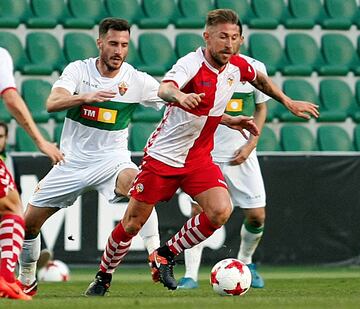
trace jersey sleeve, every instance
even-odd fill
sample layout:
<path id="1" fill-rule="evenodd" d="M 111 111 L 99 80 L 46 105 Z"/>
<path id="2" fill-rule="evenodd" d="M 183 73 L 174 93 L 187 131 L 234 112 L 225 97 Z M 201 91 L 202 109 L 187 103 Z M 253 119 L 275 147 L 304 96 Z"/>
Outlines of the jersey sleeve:
<path id="1" fill-rule="evenodd" d="M 80 85 L 81 79 L 82 73 L 81 75 L 80 61 L 76 61 L 67 65 L 59 78 L 54 84 L 52 88 L 59 88 L 57 87 L 63 88 L 69 91 L 71 94 L 78 93 L 78 89 Z"/>
<path id="2" fill-rule="evenodd" d="M 2 48 L 0 48 L 0 69 L 1 67 L 0 76 L 0 94 L 3 94 L 7 89 L 11 88 L 16 89 L 15 79 L 13 73 L 13 62 L 11 57 L 9 53 L 6 49 Z"/>
<path id="3" fill-rule="evenodd" d="M 238 55 L 235 55 L 231 57 L 230 62 L 232 64 L 238 67 L 240 71 L 240 81 L 246 81 L 250 82 L 256 79 L 256 71 L 251 64 L 250 64 L 242 57 Z"/>
<path id="4" fill-rule="evenodd" d="M 183 57 L 178 60 L 176 64 L 174 64 L 172 68 L 167 72 L 162 80 L 162 82 L 172 82 L 180 89 L 182 89 L 187 83 L 191 78 L 191 71 L 187 62 L 187 58 Z"/>
<path id="5" fill-rule="evenodd" d="M 154 78 L 148 74 L 147 73 L 139 72 L 140 75 L 141 73 L 141 79 L 143 80 L 142 91 L 141 101 L 140 102 L 142 105 L 152 107 L 158 110 L 159 110 L 164 106 L 165 102 L 157 95 L 159 87 L 159 82 Z"/>

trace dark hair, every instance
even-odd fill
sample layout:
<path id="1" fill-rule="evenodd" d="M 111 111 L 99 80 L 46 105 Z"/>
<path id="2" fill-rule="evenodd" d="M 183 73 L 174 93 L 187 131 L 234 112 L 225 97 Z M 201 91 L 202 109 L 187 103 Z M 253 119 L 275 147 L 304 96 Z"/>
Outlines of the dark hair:
<path id="1" fill-rule="evenodd" d="M 210 11 L 207 15 L 206 22 L 206 26 L 213 26 L 215 25 L 224 23 L 237 24 L 239 23 L 239 19 L 238 14 L 234 11 L 230 9 L 217 9 Z"/>
<path id="2" fill-rule="evenodd" d="M 8 133 L 8 126 L 5 122 L 1 121 L 0 122 L 0 127 L 3 127 L 5 131 L 5 134 L 7 137 Z"/>
<path id="3" fill-rule="evenodd" d="M 242 37 L 242 35 L 243 29 L 242 24 L 239 18 L 237 25 L 238 23 L 239 28 L 239 32 Z"/>
<path id="4" fill-rule="evenodd" d="M 109 17 L 110 18 L 106 18 L 101 21 L 99 27 L 99 37 L 102 36 L 106 35 L 109 30 L 111 29 L 119 31 L 128 31 L 130 35 L 130 24 L 124 19 L 119 18 L 115 18 Z"/>

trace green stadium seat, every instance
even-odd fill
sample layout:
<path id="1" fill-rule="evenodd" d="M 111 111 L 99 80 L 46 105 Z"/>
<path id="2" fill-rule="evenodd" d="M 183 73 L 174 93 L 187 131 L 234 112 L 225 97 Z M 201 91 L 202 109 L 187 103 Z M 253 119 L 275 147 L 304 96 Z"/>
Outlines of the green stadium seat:
<path id="1" fill-rule="evenodd" d="M 163 116 L 165 107 L 159 110 L 150 107 L 146 107 L 143 105 L 139 104 L 135 110 L 132 115 L 131 121 L 134 122 L 160 122 Z"/>
<path id="2" fill-rule="evenodd" d="M 177 57 L 179 58 L 184 56 L 190 52 L 195 51 L 198 47 L 203 46 L 205 46 L 204 40 L 202 36 L 198 34 L 194 33 L 180 33 L 176 35 L 175 42 L 175 49 Z"/>
<path id="3" fill-rule="evenodd" d="M 238 13 L 239 16 L 242 23 L 243 24 L 248 24 L 249 22 L 254 16 L 252 9 L 247 0 L 235 0 L 237 1 L 231 0 L 215 0 L 215 7 L 221 9 L 226 8 L 231 9 Z"/>
<path id="4" fill-rule="evenodd" d="M 82 33 L 70 32 L 72 33 L 66 33 L 64 37 L 64 45 L 63 49 L 65 58 L 68 62 L 72 62 L 76 60 L 80 60 L 92 57 L 98 57 L 98 50 L 94 38 L 88 34 Z"/>
<path id="5" fill-rule="evenodd" d="M 284 50 L 286 62 L 283 66 L 281 70 L 282 74 L 287 76 L 290 75 L 307 76 L 311 76 L 314 70 L 316 65 L 320 62 L 320 51 L 313 37 L 305 33 L 291 33 L 285 36 L 285 46 Z"/>
<path id="6" fill-rule="evenodd" d="M 61 135 L 63 127 L 63 123 L 59 123 L 55 126 L 54 131 L 54 141 L 58 146 L 60 145 Z"/>
<path id="7" fill-rule="evenodd" d="M 266 33 L 252 33 L 249 38 L 249 45 L 248 50 L 250 56 L 262 62 L 266 65 L 267 73 L 271 76 L 275 75 L 276 71 L 280 70 L 282 66 L 283 58 L 283 50 L 278 39 L 274 35 Z"/>
<path id="8" fill-rule="evenodd" d="M 69 0 L 67 1 L 70 17 L 65 19 L 63 22 L 63 28 L 76 28 L 91 29 L 102 19 L 106 16 L 105 8 L 101 0 Z"/>
<path id="9" fill-rule="evenodd" d="M 354 150 L 352 142 L 347 132 L 341 127 L 333 125 L 331 126 L 325 125 L 327 126 L 322 126 L 318 128 L 317 133 L 317 143 L 320 151 L 352 151 Z"/>
<path id="10" fill-rule="evenodd" d="M 30 7 L 33 15 L 26 20 L 26 28 L 54 28 L 63 21 L 63 19 L 69 15 L 68 10 L 67 12 L 67 7 L 64 0 L 30 0 Z"/>
<path id="11" fill-rule="evenodd" d="M 272 122 L 277 116 L 276 112 L 280 103 L 273 99 L 269 99 L 266 104 L 267 108 L 266 122 Z"/>
<path id="12" fill-rule="evenodd" d="M 288 29 L 311 29 L 318 23 L 320 18 L 324 15 L 324 10 L 322 4 L 320 0 L 313 0 L 309 1 L 299 0 L 288 0 L 288 15 L 284 21 L 284 26 Z"/>
<path id="13" fill-rule="evenodd" d="M 320 22 L 323 29 L 329 29 L 348 30 L 352 26 L 356 12 L 357 13 L 358 8 L 357 7 L 356 0 L 324 0 L 325 15 Z"/>
<path id="14" fill-rule="evenodd" d="M 353 94 L 348 84 L 341 80 L 335 79 L 325 79 L 320 81 L 319 87 L 320 109 L 320 116 L 318 119 L 319 122 L 343 121 L 355 111 L 356 107 L 356 102 Z"/>
<path id="15" fill-rule="evenodd" d="M 203 28 L 205 23 L 207 12 L 215 8 L 211 0 L 204 0 L 200 1 L 196 0 L 178 0 L 178 5 L 181 16 L 178 17 L 175 22 L 175 28 Z"/>
<path id="16" fill-rule="evenodd" d="M 122 18 L 127 20 L 130 24 L 136 24 L 143 16 L 144 15 L 138 0 L 105 0 L 104 5 L 106 9 L 107 15 L 110 17 Z"/>
<path id="17" fill-rule="evenodd" d="M 8 50 L 12 57 L 15 71 L 16 70 L 22 70 L 22 68 L 28 61 L 25 51 L 21 43 L 19 38 L 15 34 L 8 32 L 3 31 L 5 32 L 0 32 L 0 46 Z"/>
<path id="18" fill-rule="evenodd" d="M 22 72 L 23 74 L 38 75 L 50 75 L 54 71 L 58 71 L 60 72 L 64 69 L 65 61 L 62 50 L 59 43 L 56 38 L 52 34 L 44 32 L 30 32 L 26 37 L 26 52 L 30 63 L 23 66 Z"/>
<path id="19" fill-rule="evenodd" d="M 7 109 L 1 97 L 0 98 L 0 121 L 2 121 L 8 123 L 11 121 L 12 117 L 8 110 Z"/>
<path id="20" fill-rule="evenodd" d="M 353 136 L 354 135 L 353 139 L 354 143 L 354 147 L 356 151 L 360 151 L 360 126 L 359 124 L 354 128 L 354 132 Z"/>
<path id="21" fill-rule="evenodd" d="M 30 14 L 30 11 L 27 0 L 0 0 L 0 28 L 16 28 L 27 19 Z"/>
<path id="22" fill-rule="evenodd" d="M 284 151 L 313 151 L 317 150 L 316 142 L 314 137 L 310 130 L 306 126 L 297 125 L 291 124 L 293 125 L 284 125 L 280 130 L 280 142 L 281 146 Z"/>
<path id="23" fill-rule="evenodd" d="M 356 54 L 355 49 L 352 43 L 349 38 L 341 34 L 337 34 L 332 33 L 328 34 L 324 34 L 321 38 L 321 53 L 324 63 L 319 65 L 317 69 L 319 75 L 338 75 L 345 76 L 351 69 L 356 59 Z"/>
<path id="24" fill-rule="evenodd" d="M 179 15 L 179 14 L 176 2 L 173 0 L 142 0 L 142 7 L 145 17 L 142 17 L 137 23 L 138 27 L 146 29 L 153 28 L 167 28 L 169 24 L 172 24 Z"/>
<path id="25" fill-rule="evenodd" d="M 31 138 L 22 127 L 18 126 L 19 127 L 16 127 L 15 137 L 16 141 L 15 149 L 16 151 L 31 152 L 39 152 L 39 150 L 34 142 Z M 39 126 L 38 127 L 39 130 L 46 140 L 51 141 L 51 139 L 48 132 L 43 127 Z"/>
<path id="26" fill-rule="evenodd" d="M 22 96 L 28 107 L 36 123 L 45 123 L 49 120 L 50 116 L 46 109 L 46 101 L 51 90 L 51 84 L 47 81 L 35 79 L 30 79 L 24 81 L 21 86 L 21 90 Z"/>
<path id="27" fill-rule="evenodd" d="M 141 57 L 144 63 L 145 67 L 139 67 L 139 69 L 145 71 L 150 74 L 156 76 L 160 76 L 164 75 L 166 71 L 172 67 L 176 60 L 175 52 L 170 42 L 167 37 L 160 33 L 150 33 L 148 32 L 140 34 L 139 39 L 138 50 Z"/>
<path id="28" fill-rule="evenodd" d="M 360 76 L 360 34 L 357 39 L 357 49 L 354 61 L 352 66 L 352 70 L 353 72 L 356 76 Z M 359 17 L 359 26 L 360 24 L 360 15 Z"/>
<path id="29" fill-rule="evenodd" d="M 280 149 L 278 141 L 276 136 L 274 132 L 270 127 L 265 125 L 263 128 L 256 147 L 257 151 L 279 151 Z"/>
<path id="30" fill-rule="evenodd" d="M 294 79 L 289 80 L 285 80 L 282 86 L 283 90 L 287 95 L 293 99 L 298 100 L 302 100 L 311 102 L 317 104 L 320 102 L 314 88 L 308 81 L 304 80 Z M 278 104 L 278 108 L 276 112 L 277 116 L 280 121 L 287 122 L 306 122 L 307 120 L 296 116 L 291 113 L 281 104 Z"/>
<path id="31" fill-rule="evenodd" d="M 355 122 L 360 123 L 360 81 L 358 80 L 355 85 L 355 90 L 356 106 L 355 111 L 354 109 L 351 115 L 352 118 Z"/>
<path id="32" fill-rule="evenodd" d="M 129 150 L 132 151 L 143 151 L 143 149 L 149 137 L 156 128 L 158 126 L 158 122 L 134 122 L 130 124 L 129 132 Z"/>
<path id="33" fill-rule="evenodd" d="M 276 29 L 283 19 L 286 13 L 286 8 L 285 4 L 283 0 L 270 0 L 272 1 L 264 0 L 252 0 L 251 2 L 253 13 L 254 11 L 254 17 L 249 20 L 248 24 L 249 28 L 266 29 Z"/>

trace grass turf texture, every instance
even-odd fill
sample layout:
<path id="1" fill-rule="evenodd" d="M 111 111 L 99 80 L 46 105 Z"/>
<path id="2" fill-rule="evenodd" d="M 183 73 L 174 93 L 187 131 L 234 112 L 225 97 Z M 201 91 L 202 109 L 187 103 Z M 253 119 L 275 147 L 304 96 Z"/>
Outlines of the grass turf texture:
<path id="1" fill-rule="evenodd" d="M 271 309 L 288 308 L 312 308 L 327 309 L 360 308 L 360 270 L 358 266 L 352 267 L 259 267 L 259 271 L 263 275 L 266 285 L 264 289 L 251 289 L 242 297 L 221 297 L 214 293 L 209 283 L 209 275 L 211 267 L 202 267 L 200 274 L 200 288 L 193 290 L 185 290 L 169 291 L 160 284 L 153 284 L 150 280 L 149 268 L 144 267 L 136 267 L 126 268 L 125 264 L 115 274 L 108 297 L 90 298 L 82 295 L 84 291 L 96 273 L 96 269 L 71 269 L 71 281 L 63 283 L 40 283 L 38 295 L 30 302 L 23 302 L 5 299 L 0 299 L 0 308 L 52 308 L 85 308 L 89 309 L 94 308 L 106 309 L 111 308 L 121 308 L 184 309 L 196 308 L 207 309 L 214 308 L 218 309 L 231 308 Z M 178 280 L 183 274 L 183 268 L 180 264 L 174 272 Z"/>

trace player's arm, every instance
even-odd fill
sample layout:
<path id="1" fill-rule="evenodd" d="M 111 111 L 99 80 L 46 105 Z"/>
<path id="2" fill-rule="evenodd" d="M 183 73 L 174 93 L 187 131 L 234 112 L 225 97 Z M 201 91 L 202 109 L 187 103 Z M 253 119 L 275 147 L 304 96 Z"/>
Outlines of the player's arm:
<path id="1" fill-rule="evenodd" d="M 254 121 L 254 117 L 250 117 L 241 115 L 237 116 L 231 116 L 227 114 L 223 114 L 220 123 L 227 126 L 232 129 L 239 131 L 244 137 L 246 139 L 248 139 L 247 135 L 245 134 L 244 129 L 245 129 L 251 133 L 251 134 L 256 136 L 259 135 L 259 131 Z"/>
<path id="2" fill-rule="evenodd" d="M 188 94 L 181 91 L 179 89 L 175 84 L 174 82 L 170 81 L 164 81 L 160 83 L 158 94 L 158 96 L 161 98 L 165 101 L 170 102 L 174 102 L 178 103 L 182 106 L 189 109 L 196 108 L 201 101 L 201 98 L 205 96 L 204 92 L 199 94 L 194 93 L 190 93 Z"/>
<path id="3" fill-rule="evenodd" d="M 55 112 L 64 110 L 86 103 L 91 103 L 102 102 L 107 101 L 116 96 L 116 92 L 103 90 L 87 93 L 76 95 L 71 94 L 67 89 L 60 87 L 56 87 L 52 89 L 52 90 L 47 100 L 46 104 L 48 112 Z"/>
<path id="4" fill-rule="evenodd" d="M 25 130 L 34 141 L 38 148 L 45 154 L 49 157 L 54 164 L 63 160 L 64 159 L 63 155 L 56 146 L 56 145 L 45 140 L 45 139 L 41 134 L 36 125 L 25 103 L 22 98 L 15 89 L 12 88 L 7 90 L 3 93 L 3 100 L 6 106 L 9 111 L 17 121 Z"/>
<path id="5" fill-rule="evenodd" d="M 267 111 L 267 107 L 265 102 L 261 102 L 261 103 L 256 104 L 254 115 L 254 122 L 256 125 L 259 131 L 259 135 L 250 135 L 246 144 L 245 144 L 237 150 L 236 150 L 234 154 L 234 158 L 230 163 L 230 164 L 235 165 L 241 164 L 242 163 L 246 161 L 246 160 L 257 145 L 260 135 L 266 119 Z"/>
<path id="6" fill-rule="evenodd" d="M 284 94 L 283 91 L 276 86 L 269 77 L 257 70 L 256 78 L 252 81 L 250 81 L 251 84 L 262 92 L 273 98 L 284 105 L 290 112 L 299 117 L 306 119 L 310 119 L 311 118 L 310 114 L 316 118 L 319 116 L 318 105 L 309 102 L 293 100 Z"/>

